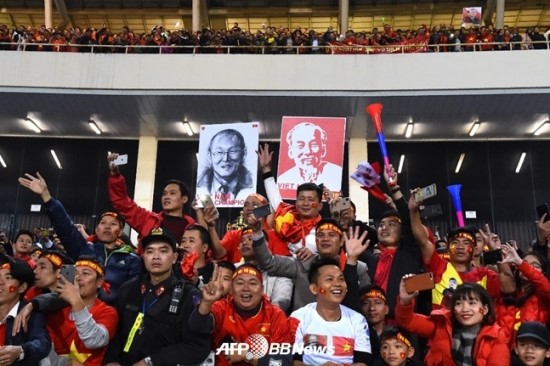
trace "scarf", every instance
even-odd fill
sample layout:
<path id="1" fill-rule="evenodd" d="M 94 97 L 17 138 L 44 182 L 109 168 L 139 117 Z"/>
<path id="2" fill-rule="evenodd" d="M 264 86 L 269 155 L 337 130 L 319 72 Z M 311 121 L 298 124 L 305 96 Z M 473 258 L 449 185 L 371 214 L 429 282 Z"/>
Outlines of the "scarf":
<path id="1" fill-rule="evenodd" d="M 289 243 L 296 243 L 300 241 L 305 245 L 305 238 L 307 235 L 321 219 L 320 214 L 315 218 L 302 221 L 299 218 L 299 214 L 295 206 L 282 202 L 281 202 L 277 208 L 275 215 L 275 219 L 274 228 L 278 235 L 285 241 Z"/>
<path id="2" fill-rule="evenodd" d="M 387 294 L 387 288 L 389 277 L 390 271 L 397 248 L 386 248 L 379 246 L 381 251 L 376 268 L 376 271 L 374 277 L 374 284 L 380 286 Z"/>
<path id="3" fill-rule="evenodd" d="M 475 340 L 480 330 L 481 326 L 480 324 L 469 327 L 459 328 L 453 332 L 452 343 L 452 356 L 455 361 L 456 365 L 461 366 L 474 366 L 473 351 Z"/>

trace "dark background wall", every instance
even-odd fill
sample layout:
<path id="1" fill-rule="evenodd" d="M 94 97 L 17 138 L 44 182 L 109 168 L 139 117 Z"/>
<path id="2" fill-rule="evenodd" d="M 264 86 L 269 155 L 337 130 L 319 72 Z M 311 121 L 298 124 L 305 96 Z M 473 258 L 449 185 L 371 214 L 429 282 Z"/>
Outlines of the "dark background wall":
<path id="1" fill-rule="evenodd" d="M 477 220 L 466 220 L 468 224 L 481 225 L 488 223 L 504 240 L 517 239 L 524 248 L 534 236 L 535 205 L 550 201 L 550 170 L 547 160 L 550 141 L 508 141 L 504 142 L 427 142 L 387 143 L 390 159 L 397 166 L 401 153 L 406 155 L 405 165 L 398 181 L 403 190 L 436 183 L 438 187 L 438 196 L 425 203 L 430 205 L 439 204 L 442 208 L 442 215 L 427 219 L 427 224 L 433 228 L 440 226 L 442 234 L 457 223 L 446 185 L 459 183 L 463 185 L 461 196 L 464 210 L 477 211 Z M 0 229 L 6 229 L 12 233 L 18 229 L 39 226 L 49 227 L 49 222 L 42 213 L 30 213 L 30 204 L 41 203 L 38 196 L 19 186 L 16 179 L 26 172 L 34 174 L 38 171 L 45 177 L 53 196 L 59 198 L 76 221 L 82 222 L 93 228 L 96 215 L 110 208 L 105 184 L 107 177 L 106 155 L 108 150 L 129 154 L 129 164 L 121 169 L 127 180 L 129 192 L 133 195 L 138 145 L 138 140 L 96 140 L 29 138 L 0 138 L 0 152 L 9 166 L 5 169 L 0 167 Z M 160 141 L 158 145 L 157 171 L 151 173 L 155 180 L 154 210 L 160 210 L 160 196 L 165 182 L 172 178 L 180 179 L 187 183 L 193 195 L 196 178 L 198 142 Z M 221 209 L 219 228 L 222 233 L 226 224 L 237 219 L 241 209 Z M 387 207 L 374 199 L 370 199 L 370 216 L 375 221 Z M 378 145 L 374 142 L 368 144 L 370 162 L 381 161 Z M 522 151 L 527 152 L 527 157 L 520 174 L 513 172 Z M 62 171 L 57 168 L 50 154 L 50 149 L 55 149 L 63 165 Z M 454 170 L 461 152 L 467 153 L 460 173 L 455 174 Z M 278 143 L 269 143 L 274 152 L 273 171 L 277 170 Z M 344 158 L 344 176 L 349 176 L 347 152 Z M 258 193 L 265 194 L 260 173 L 258 179 Z M 357 206 L 365 204 L 363 197 L 352 197 Z M 348 182 L 344 179 L 343 194 L 348 196 Z M 186 212 L 192 214 L 189 205 Z"/>

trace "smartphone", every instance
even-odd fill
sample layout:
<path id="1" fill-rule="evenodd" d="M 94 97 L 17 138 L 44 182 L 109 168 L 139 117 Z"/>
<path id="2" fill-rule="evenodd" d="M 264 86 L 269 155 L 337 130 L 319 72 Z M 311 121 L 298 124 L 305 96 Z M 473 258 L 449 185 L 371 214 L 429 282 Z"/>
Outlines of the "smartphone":
<path id="1" fill-rule="evenodd" d="M 268 203 L 261 206 L 255 207 L 252 211 L 254 215 L 257 219 L 263 218 L 271 214 L 271 208 L 269 203 Z"/>
<path id="2" fill-rule="evenodd" d="M 427 272 L 410 277 L 406 279 L 404 283 L 406 291 L 409 293 L 414 293 L 415 291 L 432 290 L 435 286 L 434 277 L 432 272 Z"/>
<path id="3" fill-rule="evenodd" d="M 114 164 L 119 165 L 124 165 L 128 163 L 128 154 L 124 154 L 122 155 L 118 155 L 118 156 L 113 162 Z"/>
<path id="4" fill-rule="evenodd" d="M 483 264 L 486 265 L 494 265 L 501 261 L 502 261 L 502 254 L 499 248 L 495 250 L 489 251 L 483 253 Z"/>
<path id="5" fill-rule="evenodd" d="M 199 200 L 201 203 L 203 208 L 205 208 L 209 206 L 213 206 L 215 207 L 214 203 L 210 195 L 208 194 L 203 194 L 199 195 Z M 218 217 L 219 215 L 219 213 L 217 209 L 216 208 L 216 213 Z"/>
<path id="6" fill-rule="evenodd" d="M 332 211 L 336 211 L 339 212 L 349 208 L 351 208 L 351 199 L 348 197 L 341 197 L 341 198 L 337 200 L 332 209 Z"/>
<path id="7" fill-rule="evenodd" d="M 550 220 L 550 216 L 547 203 L 545 203 L 536 207 L 537 213 L 537 219 L 540 219 L 546 212 L 546 218 L 545 216 L 544 222 L 546 222 Z"/>
<path id="8" fill-rule="evenodd" d="M 76 273 L 75 266 L 73 265 L 62 265 L 61 270 L 61 275 L 67 279 L 70 283 L 74 283 Z M 61 282 L 63 282 L 63 279 L 60 279 Z"/>
<path id="9" fill-rule="evenodd" d="M 415 193 L 415 200 L 416 202 L 420 202 L 437 195 L 437 188 L 435 183 L 420 189 Z"/>

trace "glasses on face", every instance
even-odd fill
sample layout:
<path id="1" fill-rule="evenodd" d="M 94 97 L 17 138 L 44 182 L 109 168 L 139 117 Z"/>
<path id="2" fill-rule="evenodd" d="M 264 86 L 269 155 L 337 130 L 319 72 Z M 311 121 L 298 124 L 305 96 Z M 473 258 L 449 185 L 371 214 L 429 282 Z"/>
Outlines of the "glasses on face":
<path id="1" fill-rule="evenodd" d="M 536 269 L 542 269 L 541 264 L 539 263 L 533 262 L 535 263 L 530 263 L 530 265 Z"/>
<path id="2" fill-rule="evenodd" d="M 219 159 L 223 158 L 227 155 L 232 159 L 236 159 L 240 157 L 242 153 L 242 149 L 235 148 L 237 149 L 231 149 L 226 151 L 222 150 L 216 150 L 211 152 L 211 154 L 214 158 Z"/>

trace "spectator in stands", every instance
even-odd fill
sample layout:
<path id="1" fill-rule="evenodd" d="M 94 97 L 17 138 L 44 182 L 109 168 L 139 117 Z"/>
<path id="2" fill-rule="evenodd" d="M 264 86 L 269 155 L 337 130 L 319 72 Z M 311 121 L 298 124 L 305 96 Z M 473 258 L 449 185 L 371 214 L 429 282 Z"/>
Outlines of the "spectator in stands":
<path id="1" fill-rule="evenodd" d="M 26 261 L 33 269 L 36 263 L 35 263 L 31 256 L 32 251 L 35 237 L 33 233 L 27 230 L 20 230 L 17 234 L 13 245 L 14 257 Z"/>
<path id="2" fill-rule="evenodd" d="M 512 361 L 511 366 L 546 366 L 550 365 L 550 333 L 548 329 L 544 324 L 537 322 L 525 322 L 520 325 L 516 338 L 516 344 L 515 349 L 517 356 Z"/>
<path id="3" fill-rule="evenodd" d="M 432 291 L 432 308 L 436 309 L 448 306 L 448 301 L 459 284 L 473 282 L 480 283 L 494 299 L 500 297 L 501 293 L 508 294 L 514 293 L 516 288 L 513 275 L 508 264 L 504 263 L 498 263 L 499 274 L 486 267 L 471 267 L 472 260 L 475 243 L 475 232 L 473 228 L 461 227 L 451 230 L 447 235 L 447 240 L 449 251 L 449 261 L 442 259 L 435 250 L 435 246 L 430 240 L 426 231 L 420 220 L 419 209 L 421 202 L 416 202 L 413 189 L 409 202 L 409 206 L 412 230 L 421 252 L 421 257 L 427 270 L 434 273 L 435 287 Z M 490 239 L 491 233 L 486 233 L 487 237 L 485 244 L 489 245 L 491 249 L 500 249 L 500 243 Z"/>
<path id="4" fill-rule="evenodd" d="M 406 330 L 395 327 L 387 327 L 380 336 L 380 352 L 383 362 L 373 364 L 376 366 L 413 366 L 420 365 L 412 358 L 415 354 L 415 349 L 412 345 L 410 334 Z"/>
<path id="5" fill-rule="evenodd" d="M 353 309 L 359 309 L 359 286 L 366 286 L 371 283 L 365 263 L 361 262 L 357 259 L 368 245 L 362 245 L 366 236 L 366 232 L 360 236 L 358 228 L 349 231 L 349 234 L 344 234 L 342 228 L 335 220 L 329 219 L 320 220 L 315 227 L 315 237 L 318 254 L 311 258 L 304 261 L 291 257 L 274 255 L 268 250 L 263 233 L 257 224 L 257 219 L 252 215 L 248 222 L 254 231 L 252 238 L 255 256 L 261 269 L 277 276 L 284 276 L 294 279 L 293 311 L 313 301 L 313 294 L 307 290 L 309 284 L 306 274 L 315 259 L 319 257 L 324 258 L 331 258 L 338 261 L 345 275 L 348 292 L 344 300 L 344 304 Z M 345 244 L 346 253 L 341 249 Z"/>
<path id="6" fill-rule="evenodd" d="M 262 274 L 264 293 L 273 305 L 277 305 L 281 309 L 286 312 L 290 307 L 294 284 L 290 278 L 273 275 L 266 271 L 261 271 Z M 246 227 L 242 231 L 239 248 L 242 256 L 242 262 L 236 264 L 237 268 L 244 264 L 258 265 L 253 248 L 252 247 L 253 242 L 252 238 L 253 232 L 252 228 Z M 261 220 L 256 223 L 261 226 Z"/>
<path id="7" fill-rule="evenodd" d="M 25 295 L 25 299 L 27 302 L 32 300 L 36 296 L 46 293 L 51 293 L 55 292 L 62 265 L 67 264 L 72 264 L 75 262 L 64 253 L 53 249 L 50 249 L 42 252 L 36 263 L 34 270 L 35 279 L 34 286 L 27 291 Z"/>
<path id="8" fill-rule="evenodd" d="M 199 225 L 190 225 L 184 233 L 179 247 L 182 257 L 184 258 L 188 255 L 195 253 L 196 258 L 193 262 L 194 268 L 194 274 L 191 282 L 200 288 L 210 281 L 214 268 L 214 264 L 208 257 L 208 252 L 211 246 L 211 239 L 207 229 Z"/>
<path id="9" fill-rule="evenodd" d="M 200 293 L 196 287 L 186 280 L 174 275 L 173 266 L 177 261 L 176 242 L 169 232 L 165 232 L 161 229 L 155 229 L 142 240 L 144 266 L 147 273 L 129 281 L 121 288 L 117 306 L 119 317 L 119 325 L 117 334 L 111 343 L 103 363 L 109 365 L 152 365 L 199 364 L 206 358 L 210 351 L 210 335 L 197 333 L 196 328 L 188 326 L 189 318 L 195 307 L 194 300 Z"/>
<path id="10" fill-rule="evenodd" d="M 541 217 L 539 219 L 537 225 L 537 240 L 533 247 L 533 251 L 545 258 L 550 258 L 550 220 L 547 220 L 547 215 L 546 213 Z"/>
<path id="11" fill-rule="evenodd" d="M 120 286 L 125 282 L 141 274 L 142 267 L 140 258 L 133 253 L 133 247 L 124 243 L 120 238 L 124 224 L 124 221 L 120 215 L 114 212 L 106 212 L 101 215 L 94 235 L 86 239 L 80 233 L 60 202 L 52 197 L 48 189 L 47 184 L 43 177 L 37 172 L 37 177 L 27 174 L 19 179 L 19 183 L 41 197 L 47 214 L 53 226 L 69 256 L 74 260 L 83 255 L 94 256 L 106 269 L 105 281 L 110 285 L 110 294 L 102 290 L 99 295 L 100 299 L 110 304 L 115 304 Z"/>
<path id="12" fill-rule="evenodd" d="M 191 329 L 197 329 L 206 334 L 212 334 L 213 339 L 212 350 L 223 350 L 217 353 L 216 360 L 217 365 L 247 364 L 260 365 L 274 364 L 287 366 L 291 366 L 291 355 L 272 355 L 259 352 L 251 348 L 249 352 L 245 353 L 232 352 L 227 348 L 223 348 L 228 344 L 246 342 L 250 336 L 262 337 L 268 344 L 275 343 L 292 343 L 292 339 L 287 318 L 283 311 L 278 307 L 271 304 L 263 294 L 263 280 L 261 272 L 255 266 L 245 264 L 237 269 L 233 277 L 231 295 L 223 299 L 221 280 L 221 273 L 218 268 L 215 269 L 212 281 L 205 285 L 202 290 L 202 298 L 200 304 L 194 311 L 189 321 Z"/>
<path id="13" fill-rule="evenodd" d="M 317 365 L 351 364 L 359 366 L 371 365 L 372 359 L 372 352 L 367 321 L 361 314 L 342 305 L 347 289 L 346 279 L 337 260 L 330 258 L 322 258 L 314 261 L 308 271 L 309 289 L 314 296 L 316 301 L 308 304 L 294 311 L 290 316 L 289 320 L 295 344 L 312 347 L 324 346 L 333 348 L 335 352 L 317 351 L 294 355 L 294 366 Z"/>
<path id="14" fill-rule="evenodd" d="M 374 285 L 361 288 L 359 293 L 361 304 L 361 312 L 367 320 L 371 331 L 371 336 L 375 334 L 379 336 L 382 332 L 386 324 L 386 318 L 390 310 L 387 301 L 385 292 L 381 287 Z"/>
<path id="15" fill-rule="evenodd" d="M 417 293 L 408 293 L 405 288 L 404 280 L 412 275 L 406 275 L 401 282 L 399 296 L 396 309 L 396 316 L 397 324 L 411 332 L 429 340 L 431 346 L 425 358 L 425 364 L 430 366 L 441 365 L 508 365 L 510 361 L 510 354 L 505 333 L 495 322 L 495 312 L 493 303 L 490 295 L 482 286 L 476 283 L 465 283 L 458 286 L 454 292 L 450 301 L 449 309 L 435 310 L 428 316 L 413 313 L 414 299 Z"/>
<path id="16" fill-rule="evenodd" d="M 516 272 L 515 277 L 517 289 L 514 293 L 508 296 L 497 299 L 496 305 L 497 313 L 497 322 L 507 333 L 510 348 L 514 346 L 515 331 L 521 323 L 529 321 L 537 321 L 546 324 L 550 317 L 550 280 L 544 275 L 547 269 L 547 260 L 534 253 L 530 253 L 521 258 L 513 247 L 507 244 L 503 244 L 501 248 L 503 263 L 507 263 L 516 267 Z"/>
<path id="17" fill-rule="evenodd" d="M 536 49 L 546 49 L 548 48 L 548 44 L 546 41 L 546 39 L 543 34 L 540 33 L 540 31 L 539 27 L 534 27 L 532 32 L 531 35 L 531 39 L 533 43 L 533 48 Z"/>
<path id="18" fill-rule="evenodd" d="M 34 366 L 39 364 L 40 360 L 47 356 L 51 348 L 51 342 L 47 331 L 44 317 L 39 314 L 32 314 L 26 329 L 13 330 L 15 316 L 20 312 L 24 305 L 22 300 L 25 293 L 34 283 L 34 277 L 32 269 L 25 261 L 2 255 L 0 259 L 0 301 L 0 319 L 3 319 L 3 325 L 0 329 L 2 341 L 2 346 L 0 350 L 0 362 L 7 365 L 22 365 Z"/>
<path id="19" fill-rule="evenodd" d="M 113 152 L 108 158 L 110 173 L 108 181 L 109 198 L 114 209 L 121 214 L 132 228 L 137 231 L 141 238 L 146 236 L 153 228 L 161 228 L 170 232 L 177 242 L 181 242 L 184 232 L 188 226 L 196 223 L 194 219 L 183 212 L 185 205 L 189 199 L 189 190 L 183 182 L 176 180 L 171 180 L 166 183 L 161 199 L 163 211 L 159 213 L 155 213 L 147 210 L 141 207 L 133 200 L 128 195 L 124 177 L 120 172 L 118 166 L 113 162 L 119 155 Z"/>
<path id="20" fill-rule="evenodd" d="M 1 254 L 6 254 L 12 256 L 13 256 L 13 246 L 6 233 L 4 230 L 0 230 L 0 249 L 3 253 Z"/>

